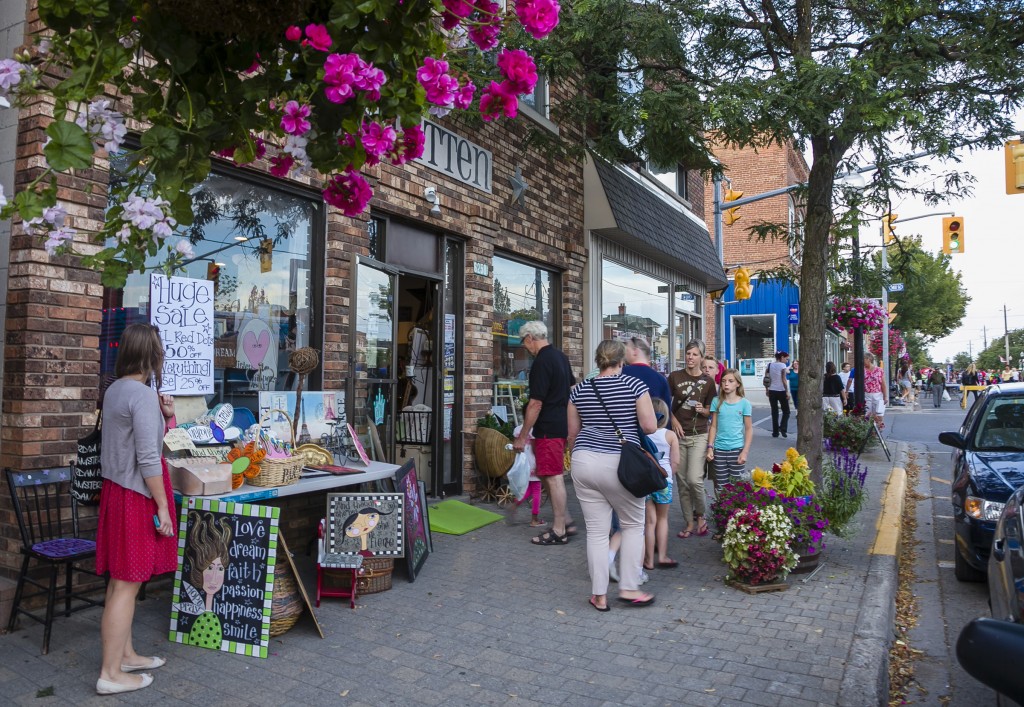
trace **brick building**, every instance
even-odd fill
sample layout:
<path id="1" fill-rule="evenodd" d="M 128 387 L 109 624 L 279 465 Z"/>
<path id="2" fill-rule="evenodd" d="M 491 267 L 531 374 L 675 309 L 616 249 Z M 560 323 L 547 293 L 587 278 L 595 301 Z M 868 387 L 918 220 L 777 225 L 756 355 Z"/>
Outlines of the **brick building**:
<path id="1" fill-rule="evenodd" d="M 802 230 L 803 213 L 798 194 L 787 193 L 742 206 L 738 211 L 740 218 L 729 226 L 723 218 L 723 246 L 725 266 L 730 272 L 743 265 L 752 273 L 753 292 L 749 300 L 735 302 L 731 283 L 722 298 L 724 313 L 725 358 L 744 375 L 746 385 L 760 386 L 764 367 L 777 350 L 787 350 L 798 360 L 800 348 L 797 320 L 799 316 L 799 286 L 761 276 L 761 272 L 785 266 L 798 274 L 800 266 L 800 234 Z M 745 198 L 806 183 L 810 167 L 792 142 L 783 145 L 773 144 L 756 149 L 716 145 L 714 153 L 724 166 L 724 174 L 731 182 L 731 189 L 742 191 Z M 780 238 L 763 240 L 751 235 L 750 227 L 757 224 L 776 224 L 796 236 L 788 241 Z M 831 332 L 826 346 L 827 358 L 838 361 L 839 338 Z M 704 210 L 708 223 L 713 223 L 713 204 L 709 199 Z"/>

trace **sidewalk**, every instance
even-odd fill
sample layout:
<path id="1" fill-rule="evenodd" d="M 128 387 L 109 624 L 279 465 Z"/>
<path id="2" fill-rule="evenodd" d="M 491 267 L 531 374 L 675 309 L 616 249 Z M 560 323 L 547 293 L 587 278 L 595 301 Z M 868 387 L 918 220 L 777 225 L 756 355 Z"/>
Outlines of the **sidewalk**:
<path id="1" fill-rule="evenodd" d="M 327 638 L 320 640 L 308 618 L 271 643 L 269 659 L 244 658 L 167 642 L 171 582 L 151 584 L 147 601 L 138 603 L 134 641 L 139 653 L 168 656 L 152 687 L 122 698 L 99 698 L 93 691 L 99 669 L 99 609 L 93 609 L 55 620 L 50 655 L 40 656 L 42 626 L 24 624 L 13 634 L 0 636 L 0 695 L 16 704 L 377 705 L 551 705 L 874 705 L 884 677 L 896 575 L 894 559 L 870 555 L 884 487 L 892 466 L 877 449 L 861 458 L 869 467 L 869 499 L 855 536 L 844 541 L 830 537 L 822 568 L 811 577 L 790 576 L 788 591 L 748 595 L 725 585 L 719 546 L 709 536 L 679 540 L 679 505 L 673 505 L 670 555 L 681 563 L 678 569 L 653 571 L 645 589 L 657 594 L 657 603 L 648 609 L 613 606 L 611 613 L 596 613 L 587 602 L 589 593 L 583 532 L 566 547 L 531 547 L 528 522 L 513 527 L 500 522 L 461 537 L 434 534 L 434 552 L 413 584 L 407 582 L 400 561 L 392 591 L 361 597 L 354 612 L 343 600 L 326 599 L 317 613 Z M 776 439 L 757 427 L 752 463 L 763 464 L 781 458 L 796 429 L 788 440 Z M 570 487 L 570 505 L 582 528 L 582 516 Z M 53 697 L 36 698 L 36 691 L 53 686 Z M 550 522 L 550 507 L 541 512 Z"/>

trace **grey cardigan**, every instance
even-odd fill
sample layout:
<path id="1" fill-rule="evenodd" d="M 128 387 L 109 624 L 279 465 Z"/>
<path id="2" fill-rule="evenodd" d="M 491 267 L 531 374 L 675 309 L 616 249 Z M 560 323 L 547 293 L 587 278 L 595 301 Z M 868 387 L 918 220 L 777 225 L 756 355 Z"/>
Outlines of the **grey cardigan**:
<path id="1" fill-rule="evenodd" d="M 162 475 L 161 455 L 165 426 L 157 393 L 150 386 L 129 378 L 120 378 L 107 388 L 103 401 L 101 457 L 102 476 L 125 488 L 138 492 L 148 498 L 152 497 L 144 479 Z"/>

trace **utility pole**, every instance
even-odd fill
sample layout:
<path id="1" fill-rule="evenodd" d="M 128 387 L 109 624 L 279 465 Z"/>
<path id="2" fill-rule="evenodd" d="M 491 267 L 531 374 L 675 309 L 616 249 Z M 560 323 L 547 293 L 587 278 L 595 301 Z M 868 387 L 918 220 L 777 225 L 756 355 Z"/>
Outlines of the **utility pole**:
<path id="1" fill-rule="evenodd" d="M 1010 344 L 1008 326 L 1007 308 L 1005 303 L 1003 309 L 1004 316 L 1005 346 L 1005 351 L 1007 364 L 1011 365 Z"/>
<path id="2" fill-rule="evenodd" d="M 983 350 L 987 349 L 988 346 L 987 341 L 987 329 L 985 325 L 983 325 Z"/>

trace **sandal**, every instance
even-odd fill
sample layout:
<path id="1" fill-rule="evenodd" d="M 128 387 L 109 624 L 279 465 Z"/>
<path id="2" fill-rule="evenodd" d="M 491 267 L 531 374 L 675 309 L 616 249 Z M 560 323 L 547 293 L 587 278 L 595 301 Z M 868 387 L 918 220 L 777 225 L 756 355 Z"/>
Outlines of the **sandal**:
<path id="1" fill-rule="evenodd" d="M 677 537 L 682 539 L 686 539 L 691 537 L 693 533 L 689 530 L 684 530 L 677 533 Z"/>
<path id="2" fill-rule="evenodd" d="M 558 545 L 566 545 L 569 541 L 569 535 L 559 535 L 552 530 L 550 530 L 532 538 L 531 543 L 535 545 L 545 546 Z"/>
<path id="3" fill-rule="evenodd" d="M 707 535 L 709 532 L 709 528 L 707 522 L 702 520 L 697 529 L 696 534 L 697 535 L 702 537 Z"/>
<path id="4" fill-rule="evenodd" d="M 571 522 L 566 525 L 565 531 L 565 535 L 570 537 L 572 536 L 576 536 L 579 532 L 575 522 Z"/>
<path id="5" fill-rule="evenodd" d="M 606 601 L 606 605 L 603 607 L 598 606 L 593 596 L 589 599 L 589 602 L 597 611 L 602 612 L 606 612 L 610 611 L 610 606 L 607 605 L 607 599 Z"/>
<path id="6" fill-rule="evenodd" d="M 531 527 L 542 527 L 546 525 L 547 525 L 546 521 L 538 519 L 539 520 L 533 521 L 531 519 L 530 526 Z"/>
<path id="7" fill-rule="evenodd" d="M 654 595 L 650 594 L 633 598 L 617 597 L 618 601 L 632 607 L 643 607 L 648 606 L 654 603 L 655 599 Z"/>

